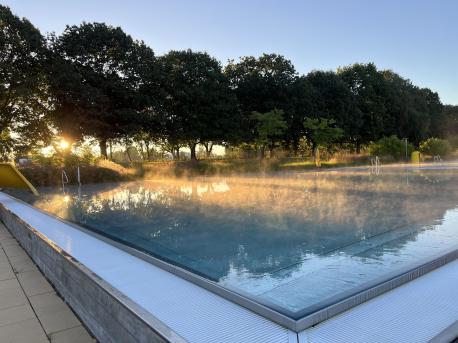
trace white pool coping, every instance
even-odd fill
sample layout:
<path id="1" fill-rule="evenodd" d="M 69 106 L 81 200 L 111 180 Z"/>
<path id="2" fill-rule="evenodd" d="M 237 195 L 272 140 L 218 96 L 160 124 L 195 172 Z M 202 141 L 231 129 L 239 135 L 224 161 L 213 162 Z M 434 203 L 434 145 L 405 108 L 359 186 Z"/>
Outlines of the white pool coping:
<path id="1" fill-rule="evenodd" d="M 96 274 L 150 313 L 176 333 L 190 342 L 283 342 L 287 343 L 320 342 L 427 342 L 439 334 L 458 320 L 458 261 L 452 262 L 414 280 L 298 334 L 211 292 L 128 253 L 30 206 L 1 192 L 0 203 Z"/>
<path id="2" fill-rule="evenodd" d="M 4 206 L 107 282 L 153 315 L 178 334 L 190 342 L 243 342 L 250 343 L 259 341 L 276 343 L 274 342 L 297 343 L 297 334 L 250 311 L 177 276 L 161 269 L 79 230 L 20 201 L 0 192 L 0 201 Z"/>

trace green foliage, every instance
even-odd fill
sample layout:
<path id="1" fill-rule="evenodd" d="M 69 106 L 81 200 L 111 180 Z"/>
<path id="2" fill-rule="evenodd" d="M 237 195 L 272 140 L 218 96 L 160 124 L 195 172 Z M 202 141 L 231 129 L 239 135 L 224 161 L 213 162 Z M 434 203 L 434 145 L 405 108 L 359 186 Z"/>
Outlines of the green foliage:
<path id="1" fill-rule="evenodd" d="M 48 125 L 49 95 L 46 86 L 45 59 L 46 50 L 45 41 L 40 32 L 28 20 L 19 18 L 11 13 L 8 7 L 0 5 L 0 125 L 1 145 L 0 158 L 4 159 L 14 150 L 28 150 L 40 142 L 47 142 L 51 133 Z"/>
<path id="2" fill-rule="evenodd" d="M 98 23 L 84 23 L 79 26 L 67 26 L 63 34 L 52 41 L 51 88 L 56 99 L 54 121 L 63 134 L 77 140 L 89 135 L 99 140 L 102 154 L 107 158 L 106 145 L 108 140 L 138 131 L 143 127 L 148 127 L 155 118 L 155 113 L 151 106 L 152 102 L 150 98 L 156 91 L 156 70 L 153 51 L 141 42 L 134 40 L 120 29 Z"/>
<path id="3" fill-rule="evenodd" d="M 101 23 L 83 23 L 78 26 L 68 26 L 60 36 L 51 35 L 47 41 L 29 21 L 14 16 L 8 8 L 0 5 L 0 159 L 24 154 L 51 141 L 51 133 L 57 133 L 77 143 L 89 138 L 99 141 L 101 154 L 107 158 L 107 145 L 117 142 L 127 147 L 120 155 L 126 155 L 129 161 L 139 158 L 149 160 L 156 155 L 153 145 L 159 146 L 178 157 L 180 147 L 187 146 L 191 149 L 191 157 L 195 160 L 197 143 L 206 146 L 206 156 L 210 156 L 212 144 L 243 145 L 248 156 L 255 146 L 272 149 L 280 145 L 296 154 L 310 148 L 303 145 L 305 136 L 319 158 L 319 146 L 330 148 L 334 142 L 353 147 L 358 153 L 361 147 L 375 141 L 371 150 L 398 158 L 405 154 L 394 137 L 405 137 L 416 145 L 430 137 L 456 137 L 458 130 L 458 106 L 442 106 L 437 93 L 417 86 L 390 70 L 378 70 L 374 64 L 353 64 L 336 71 L 315 71 L 299 76 L 290 60 L 278 54 L 263 54 L 259 57 L 247 56 L 230 62 L 223 70 L 219 61 L 205 53 L 190 51 L 172 51 L 157 59 L 151 48 L 129 36 L 120 28 Z M 72 155 L 55 155 L 55 164 L 94 163 L 92 153 L 76 161 Z"/>
<path id="4" fill-rule="evenodd" d="M 163 79 L 162 85 L 164 94 L 163 105 L 165 116 L 165 129 L 169 142 L 183 142 L 191 148 L 191 159 L 196 159 L 196 143 L 212 140 L 230 140 L 232 135 L 238 130 L 239 120 L 237 120 L 236 100 L 230 91 L 228 81 L 222 71 L 220 63 L 206 53 L 187 51 L 172 51 L 161 57 L 158 61 L 161 67 Z"/>
<path id="5" fill-rule="evenodd" d="M 238 100 L 239 107 L 242 113 L 241 124 L 241 129 L 239 134 L 244 142 L 253 142 L 257 135 L 256 126 L 256 122 L 250 119 L 253 112 L 266 113 L 276 108 L 284 111 L 284 119 L 290 128 L 294 128 L 293 119 L 294 112 L 292 108 L 293 103 L 291 101 L 293 88 L 296 82 L 297 74 L 295 69 L 291 62 L 281 55 L 273 54 L 264 54 L 257 58 L 252 56 L 242 57 L 238 62 L 230 61 L 224 71 L 230 82 L 230 86 Z M 302 84 L 296 83 L 297 88 L 296 93 L 300 92 Z M 303 94 L 295 94 L 300 98 Z"/>
<path id="6" fill-rule="evenodd" d="M 399 139 L 397 136 L 393 135 L 388 137 L 384 137 L 373 143 L 369 145 L 369 153 L 372 155 L 383 156 L 387 156 L 391 157 L 396 160 L 400 159 L 405 158 L 406 154 L 406 149 L 405 140 Z M 408 142 L 407 147 L 407 156 L 409 157 L 414 150 L 414 146 Z"/>
<path id="7" fill-rule="evenodd" d="M 437 156 L 437 155 L 442 157 L 446 156 L 450 154 L 452 150 L 450 143 L 448 141 L 444 139 L 434 138 L 429 138 L 421 143 L 419 149 L 421 153 L 426 155 L 433 156 Z"/>
<path id="8" fill-rule="evenodd" d="M 335 122 L 333 119 L 319 118 L 306 118 L 303 124 L 306 130 L 307 136 L 314 145 L 320 146 L 324 146 L 329 144 L 342 137 L 343 135 L 343 130 L 340 128 L 334 126 Z"/>
<path id="9" fill-rule="evenodd" d="M 445 130 L 445 136 L 450 142 L 454 148 L 458 148 L 458 106 L 446 105 L 448 106 L 444 106 L 444 114 L 445 118 L 444 122 Z"/>
<path id="10" fill-rule="evenodd" d="M 256 130 L 257 134 L 256 139 L 257 144 L 264 146 L 269 145 L 269 146 L 274 144 L 276 138 L 277 138 L 286 130 L 287 126 L 283 118 L 284 112 L 281 110 L 276 109 L 265 113 L 253 112 L 250 119 L 256 122 Z"/>
<path id="11" fill-rule="evenodd" d="M 331 143 L 343 136 L 343 130 L 334 126 L 335 122 L 333 119 L 320 118 L 308 118 L 307 116 L 303 124 L 306 131 L 306 135 L 312 144 L 312 147 L 315 164 L 317 167 L 321 167 L 320 153 L 319 146 L 330 146 Z"/>

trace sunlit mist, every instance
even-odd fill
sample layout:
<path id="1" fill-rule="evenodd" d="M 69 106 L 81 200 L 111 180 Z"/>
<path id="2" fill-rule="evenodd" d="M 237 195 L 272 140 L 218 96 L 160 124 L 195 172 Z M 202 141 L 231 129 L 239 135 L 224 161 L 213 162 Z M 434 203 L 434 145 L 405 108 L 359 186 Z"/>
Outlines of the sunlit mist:
<path id="1" fill-rule="evenodd" d="M 118 184 L 83 185 L 81 189 L 71 187 L 65 193 L 49 188 L 41 189 L 42 198 L 34 201 L 34 205 L 62 217 L 166 259 L 177 265 L 196 272 L 234 290 L 241 290 L 293 311 L 297 311 L 319 300 L 409 265 L 422 257 L 428 257 L 458 244 L 458 173 L 454 170 L 407 170 L 400 168 L 387 168 L 377 175 L 366 169 L 335 172 L 323 172 L 260 177 L 204 177 L 189 179 L 165 178 Z"/>

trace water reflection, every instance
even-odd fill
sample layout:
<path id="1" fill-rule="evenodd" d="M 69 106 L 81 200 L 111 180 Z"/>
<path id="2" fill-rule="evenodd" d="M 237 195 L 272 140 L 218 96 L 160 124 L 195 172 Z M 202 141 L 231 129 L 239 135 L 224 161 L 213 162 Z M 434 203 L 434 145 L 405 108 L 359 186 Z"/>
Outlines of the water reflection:
<path id="1" fill-rule="evenodd" d="M 321 297 L 377 276 L 397 264 L 412 262 L 420 251 L 436 251 L 437 239 L 433 237 L 425 245 L 419 237 L 430 231 L 439 232 L 447 212 L 456 208 L 458 203 L 458 173 L 452 170 L 444 171 L 395 171 L 376 175 L 360 172 L 321 173 L 283 177 L 249 178 L 206 178 L 190 180 L 167 179 L 108 185 L 83 185 L 79 195 L 78 188 L 68 188 L 66 196 L 52 189 L 41 189 L 42 197 L 33 204 L 68 220 L 77 222 L 197 272 L 230 287 L 241 289 L 278 303 L 292 310 L 297 310 Z M 457 239 L 448 232 L 449 237 L 447 244 L 456 244 Z M 296 296 L 299 291 L 307 290 L 307 296 Z"/>

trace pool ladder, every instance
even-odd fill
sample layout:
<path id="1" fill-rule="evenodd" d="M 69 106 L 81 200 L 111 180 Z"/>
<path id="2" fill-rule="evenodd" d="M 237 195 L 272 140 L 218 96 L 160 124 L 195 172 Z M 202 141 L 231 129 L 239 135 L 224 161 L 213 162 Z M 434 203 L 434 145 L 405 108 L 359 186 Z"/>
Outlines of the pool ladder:
<path id="1" fill-rule="evenodd" d="M 61 176 L 62 190 L 65 194 L 65 185 L 69 183 L 69 179 L 67 173 L 66 174 L 65 170 L 62 170 Z M 77 169 L 77 173 L 78 191 L 80 198 L 81 196 L 81 184 L 82 186 L 81 179 L 80 168 L 78 165 Z"/>
<path id="2" fill-rule="evenodd" d="M 379 156 L 374 156 L 376 157 L 372 157 L 370 161 L 371 161 L 371 174 L 379 175 L 380 173 L 380 161 Z"/>
<path id="3" fill-rule="evenodd" d="M 69 180 L 66 172 L 64 171 L 66 170 L 62 170 L 61 177 L 62 185 L 62 189 L 64 193 L 65 191 L 65 185 L 69 183 Z"/>
<path id="4" fill-rule="evenodd" d="M 433 157 L 433 163 L 437 163 L 442 166 L 442 160 L 440 155 L 436 155 L 434 156 Z"/>

